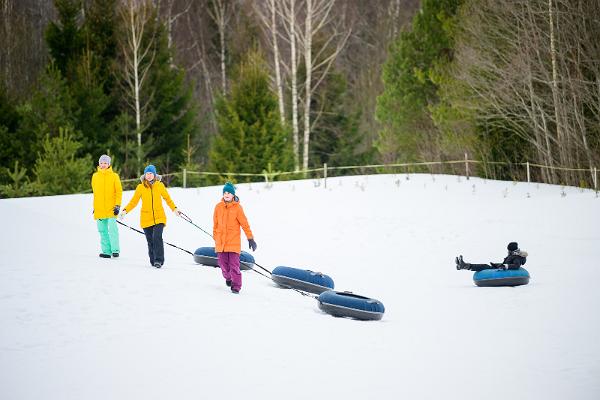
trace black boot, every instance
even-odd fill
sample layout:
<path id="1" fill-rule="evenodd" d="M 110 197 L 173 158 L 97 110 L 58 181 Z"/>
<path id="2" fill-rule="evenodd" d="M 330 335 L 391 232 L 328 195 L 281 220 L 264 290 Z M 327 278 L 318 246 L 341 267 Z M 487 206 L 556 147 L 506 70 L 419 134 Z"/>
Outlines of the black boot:
<path id="1" fill-rule="evenodd" d="M 99 257 L 104 258 L 111 258 L 111 255 L 110 254 L 106 254 L 103 253 L 99 254 Z"/>
<path id="2" fill-rule="evenodd" d="M 119 257 L 119 253 L 112 253 L 112 256 L 116 258 Z"/>
<path id="3" fill-rule="evenodd" d="M 155 268 L 161 268 L 162 266 L 162 264 L 158 262 L 155 262 L 154 265 Z"/>
<path id="4" fill-rule="evenodd" d="M 462 255 L 460 255 L 456 260 L 457 265 L 457 270 L 462 270 L 462 269 L 466 270 L 470 270 L 470 264 L 464 262 Z"/>
<path id="5" fill-rule="evenodd" d="M 230 280 L 226 280 L 226 286 L 230 287 L 232 283 L 232 281 Z"/>

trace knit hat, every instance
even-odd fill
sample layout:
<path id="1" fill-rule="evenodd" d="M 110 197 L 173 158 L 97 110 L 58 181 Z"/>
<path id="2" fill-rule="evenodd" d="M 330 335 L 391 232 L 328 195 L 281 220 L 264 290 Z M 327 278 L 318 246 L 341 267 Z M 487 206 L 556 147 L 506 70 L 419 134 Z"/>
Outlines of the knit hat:
<path id="1" fill-rule="evenodd" d="M 508 251 L 514 251 L 518 250 L 518 243 L 516 242 L 510 242 L 507 247 Z"/>
<path id="2" fill-rule="evenodd" d="M 235 195 L 235 188 L 231 182 L 227 182 L 224 186 L 223 189 L 223 193 L 227 192 L 233 194 L 231 195 Z"/>
<path id="3" fill-rule="evenodd" d="M 156 175 L 157 173 L 156 167 L 153 165 L 148 165 L 144 170 L 144 174 L 150 172 Z"/>
<path id="4" fill-rule="evenodd" d="M 104 162 L 109 164 L 110 166 L 111 162 L 111 159 L 109 155 L 103 154 L 99 159 L 99 164 Z"/>

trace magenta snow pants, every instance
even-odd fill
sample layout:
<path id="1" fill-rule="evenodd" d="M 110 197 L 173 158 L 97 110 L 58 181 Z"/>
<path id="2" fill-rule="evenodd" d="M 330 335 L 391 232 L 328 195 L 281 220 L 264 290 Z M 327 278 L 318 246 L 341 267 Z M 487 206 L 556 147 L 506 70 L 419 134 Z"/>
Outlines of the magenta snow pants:
<path id="1" fill-rule="evenodd" d="M 217 252 L 218 259 L 218 263 L 221 269 L 223 277 L 228 280 L 232 281 L 231 288 L 239 291 L 242 285 L 242 281 L 240 269 L 240 254 L 233 252 Z"/>

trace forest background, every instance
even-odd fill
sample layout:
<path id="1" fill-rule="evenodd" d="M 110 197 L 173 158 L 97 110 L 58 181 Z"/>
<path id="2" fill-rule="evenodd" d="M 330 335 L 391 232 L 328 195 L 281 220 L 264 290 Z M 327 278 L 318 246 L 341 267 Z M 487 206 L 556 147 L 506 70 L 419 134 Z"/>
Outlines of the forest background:
<path id="1" fill-rule="evenodd" d="M 99 0 L 0 0 L 0 197 L 11 197 L 86 192 L 99 155 L 108 153 L 122 178 L 135 178 L 149 162 L 169 177 L 170 184 L 181 184 L 181 170 L 189 171 L 188 186 L 214 184 L 227 179 L 235 181 L 263 180 L 252 173 L 280 179 L 303 178 L 308 170 L 326 165 L 358 167 L 331 171 L 335 174 L 364 172 L 363 165 L 453 161 L 468 157 L 478 161 L 472 173 L 496 179 L 526 180 L 523 162 L 533 164 L 532 181 L 595 187 L 600 163 L 600 15 L 600 0 Z M 457 166 L 438 164 L 419 171 L 452 173 Z M 381 172 L 410 171 L 380 167 Z"/>

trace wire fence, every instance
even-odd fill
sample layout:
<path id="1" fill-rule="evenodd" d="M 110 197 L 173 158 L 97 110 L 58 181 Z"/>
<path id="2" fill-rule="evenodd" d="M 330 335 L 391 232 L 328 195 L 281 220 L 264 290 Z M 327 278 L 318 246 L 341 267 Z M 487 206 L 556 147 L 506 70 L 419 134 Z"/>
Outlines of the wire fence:
<path id="1" fill-rule="evenodd" d="M 169 186 L 192 187 L 210 186 L 215 184 L 215 178 L 234 180 L 238 178 L 242 178 L 249 182 L 264 182 L 268 184 L 278 180 L 301 179 L 322 179 L 326 188 L 328 178 L 336 176 L 351 175 L 391 173 L 432 173 L 462 175 L 468 179 L 472 176 L 481 177 L 489 179 L 497 179 L 499 174 L 505 177 L 510 176 L 512 180 L 517 181 L 553 183 L 568 186 L 574 186 L 592 189 L 598 192 L 598 172 L 596 167 L 584 168 L 575 168 L 545 165 L 527 162 L 517 163 L 486 161 L 469 159 L 466 153 L 465 158 L 461 160 L 404 163 L 341 166 L 330 166 L 326 163 L 321 167 L 297 171 L 264 171 L 260 173 L 226 172 L 194 171 L 184 169 L 181 171 L 163 174 L 162 178 Z M 547 182 L 542 179 L 544 170 L 574 173 L 574 177 L 556 182 Z M 139 178 L 121 180 L 125 188 L 132 188 L 141 180 Z"/>

